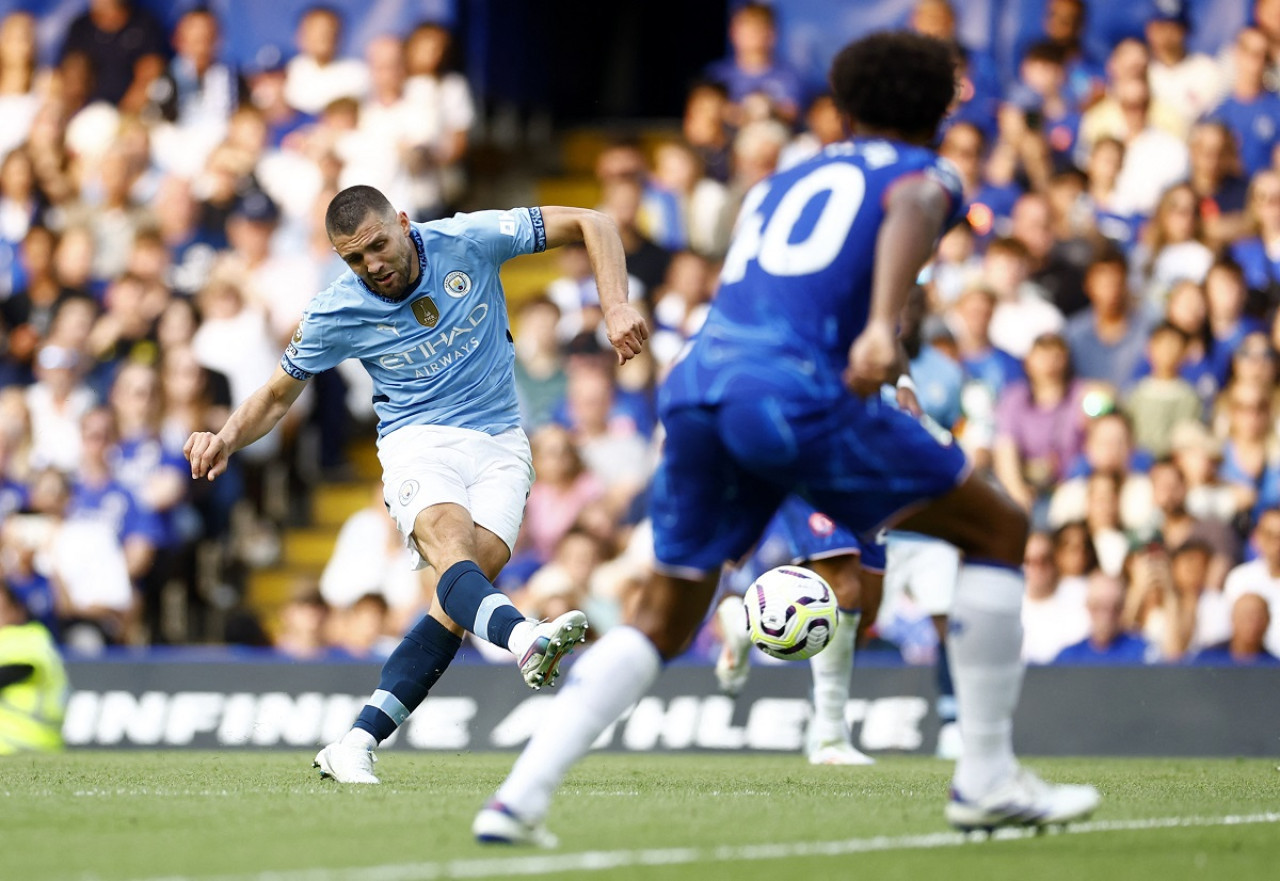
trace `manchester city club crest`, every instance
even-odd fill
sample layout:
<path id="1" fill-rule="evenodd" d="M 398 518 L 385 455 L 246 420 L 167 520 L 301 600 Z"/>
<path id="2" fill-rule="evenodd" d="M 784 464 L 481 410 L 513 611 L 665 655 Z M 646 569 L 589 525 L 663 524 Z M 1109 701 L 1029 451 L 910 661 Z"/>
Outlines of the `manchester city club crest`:
<path id="1" fill-rule="evenodd" d="M 445 291 L 450 297 L 457 298 L 461 298 L 467 295 L 470 291 L 472 287 L 472 282 L 469 276 L 464 272 L 459 270 L 455 270 L 448 273 L 444 278 L 444 287 Z"/>
<path id="2" fill-rule="evenodd" d="M 411 309 L 415 317 L 420 324 L 428 328 L 433 328 L 437 325 L 439 318 L 439 309 L 430 297 L 421 297 L 411 303 Z"/>
<path id="3" fill-rule="evenodd" d="M 407 505 L 417 493 L 419 489 L 419 484 L 416 480 L 410 479 L 403 482 L 399 489 L 398 498 L 401 505 Z"/>

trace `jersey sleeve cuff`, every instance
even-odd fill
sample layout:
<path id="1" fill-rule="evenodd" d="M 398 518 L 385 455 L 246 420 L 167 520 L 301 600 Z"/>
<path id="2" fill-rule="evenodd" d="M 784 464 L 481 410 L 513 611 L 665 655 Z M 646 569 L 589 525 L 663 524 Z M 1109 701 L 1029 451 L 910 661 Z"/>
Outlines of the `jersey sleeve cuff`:
<path id="1" fill-rule="evenodd" d="M 308 381 L 315 375 L 305 371 L 293 364 L 287 355 L 282 357 L 280 364 L 282 369 L 288 374 L 299 381 Z"/>
<path id="2" fill-rule="evenodd" d="M 540 207 L 531 207 L 528 209 L 534 235 L 534 246 L 533 253 L 539 253 L 545 251 L 547 246 L 547 239 L 545 225 Z"/>

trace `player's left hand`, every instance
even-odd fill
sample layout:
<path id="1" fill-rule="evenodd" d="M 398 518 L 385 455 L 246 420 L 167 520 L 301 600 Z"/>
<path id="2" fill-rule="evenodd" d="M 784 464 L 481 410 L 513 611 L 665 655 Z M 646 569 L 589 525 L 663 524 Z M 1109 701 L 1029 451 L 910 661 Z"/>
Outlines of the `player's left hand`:
<path id="1" fill-rule="evenodd" d="M 639 354 L 649 336 L 649 330 L 643 315 L 629 303 L 621 303 L 611 307 L 603 313 L 608 337 L 618 356 L 618 365 L 622 364 Z"/>
<path id="2" fill-rule="evenodd" d="M 917 417 L 922 415 L 923 411 L 914 388 L 906 385 L 899 385 L 896 389 L 896 401 L 899 408 L 911 415 Z"/>
<path id="3" fill-rule="evenodd" d="M 881 386 L 894 380 L 897 376 L 898 344 L 896 329 L 889 322 L 871 320 L 850 348 L 849 364 L 844 374 L 845 385 L 858 395 L 865 397 L 879 394 Z"/>

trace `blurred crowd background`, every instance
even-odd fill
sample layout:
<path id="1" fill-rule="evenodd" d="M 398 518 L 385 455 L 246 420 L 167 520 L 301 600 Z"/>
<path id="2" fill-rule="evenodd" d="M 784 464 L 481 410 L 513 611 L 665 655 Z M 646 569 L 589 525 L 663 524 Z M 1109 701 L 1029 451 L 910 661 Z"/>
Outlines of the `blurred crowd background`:
<path id="1" fill-rule="evenodd" d="M 410 569 L 367 462 L 373 438 L 369 380 L 355 363 L 319 377 L 279 429 L 241 453 L 218 482 L 192 482 L 181 449 L 192 430 L 212 430 L 271 373 L 309 298 L 345 270 L 324 237 L 323 208 L 340 187 L 374 184 L 417 221 L 533 199 L 534 186 L 495 187 L 552 170 L 561 117 L 579 126 L 599 92 L 557 116 L 510 112 L 474 86 L 493 67 L 468 64 L 457 15 L 431 17 L 435 4 L 396 4 L 414 23 L 371 35 L 352 50 L 350 7 L 299 6 L 288 32 L 227 53 L 228 6 L 185 6 L 168 21 L 124 0 L 88 0 L 58 20 L 13 8 L 0 21 L 0 567 L 21 601 L 71 649 L 198 643 L 268 645 L 297 658 L 379 657 L 420 613 L 431 586 Z M 1280 285 L 1280 0 L 1133 3 L 1126 31 L 1100 41 L 1088 25 L 1101 4 L 1064 0 L 1018 3 L 1025 26 L 999 47 L 969 48 L 948 0 L 914 0 L 892 22 L 951 42 L 962 77 L 939 149 L 959 169 L 970 204 L 965 222 L 945 235 L 902 324 L 923 406 L 1033 517 L 1027 552 L 1026 653 L 1029 661 L 1266 662 L 1280 652 L 1280 398 L 1277 391 Z M 653 387 L 705 315 L 739 202 L 754 183 L 844 137 L 840 116 L 811 73 L 787 58 L 788 15 L 813 3 L 715 4 L 713 19 L 683 33 L 719 35 L 675 64 L 652 39 L 625 62 L 682 86 L 673 101 L 661 89 L 641 103 L 657 120 L 597 120 L 588 203 L 615 219 L 626 246 L 633 299 L 647 310 L 654 332 L 650 351 L 619 370 L 608 347 L 584 249 L 555 251 L 549 285 L 511 297 L 519 392 L 537 474 L 516 553 L 499 583 L 531 617 L 584 607 L 597 634 L 613 624 L 651 563 L 645 497 L 659 442 Z M 278 602 L 255 601 L 252 573 L 281 566 L 291 533 L 313 529 L 315 493 L 337 485 L 357 500 L 317 578 L 294 577 Z M 875 638 L 913 663 L 933 660 L 933 627 L 906 594 L 882 611 Z M 600 105 L 605 116 L 627 100 L 623 88 Z"/>

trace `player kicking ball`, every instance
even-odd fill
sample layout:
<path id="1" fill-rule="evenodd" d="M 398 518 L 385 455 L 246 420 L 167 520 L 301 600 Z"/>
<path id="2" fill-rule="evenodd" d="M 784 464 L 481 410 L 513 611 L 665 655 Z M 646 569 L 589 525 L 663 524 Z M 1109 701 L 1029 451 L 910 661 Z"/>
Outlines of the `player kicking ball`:
<path id="1" fill-rule="evenodd" d="M 621 363 L 638 354 L 648 334 L 644 319 L 627 301 L 625 255 L 616 227 L 605 215 L 583 209 L 554 207 L 479 212 L 428 223 L 413 223 L 373 187 L 357 186 L 340 191 L 328 206 L 325 223 L 333 248 L 351 269 L 312 300 L 272 377 L 234 411 L 219 433 L 195 432 L 184 445 L 193 478 L 214 479 L 226 470 L 229 455 L 267 434 L 285 414 L 312 376 L 352 357 L 360 360 L 373 379 L 385 502 L 421 569 L 429 565 L 438 576 L 434 603 L 383 665 L 379 684 L 347 734 L 315 756 L 322 775 L 344 783 L 376 784 L 373 749 L 409 717 L 452 661 L 465 630 L 513 652 L 526 684 L 536 689 L 554 682 L 560 662 L 585 636 L 587 617 L 576 609 L 545 623 L 527 620 L 491 582 L 510 558 L 533 477 L 529 443 L 521 428 L 514 381 L 514 356 L 499 268 L 507 259 L 578 241 L 585 245 L 597 283 L 606 330 Z"/>
<path id="2" fill-rule="evenodd" d="M 838 603 L 838 622 L 828 646 L 808 660 L 813 680 L 813 713 L 806 733 L 805 754 L 812 765 L 872 765 L 876 760 L 854 747 L 845 714 L 861 620 L 874 621 L 878 609 L 886 549 L 874 541 L 862 541 L 797 496 L 788 497 L 769 524 L 756 549 L 741 567 L 725 570 L 721 586 L 730 593 L 721 600 L 716 613 L 723 641 L 714 671 L 721 691 L 737 697 L 749 677 L 751 643 L 746 630 L 742 596 L 754 580 L 766 571 L 782 565 L 798 565 L 811 569 L 830 585 Z"/>
<path id="3" fill-rule="evenodd" d="M 1020 507 L 990 483 L 972 474 L 962 451 L 880 397 L 881 386 L 898 374 L 897 322 L 907 294 L 942 233 L 963 214 L 961 184 L 953 168 L 928 147 L 957 90 L 952 52 L 943 42 L 910 33 L 879 33 L 846 46 L 833 62 L 830 79 L 837 106 L 849 117 L 853 137 L 759 183 L 746 196 L 705 325 L 663 382 L 658 405 L 667 434 L 651 500 L 657 572 L 629 609 L 626 623 L 609 631 L 574 667 L 563 690 L 493 799 L 472 824 L 481 842 L 551 844 L 544 822 L 554 791 L 603 730 L 648 691 L 667 661 L 686 648 L 715 594 L 722 564 L 748 552 L 789 493 L 797 493 L 857 536 L 895 526 L 946 540 L 964 553 L 951 612 L 951 657 L 963 744 L 944 816 L 960 829 L 1059 824 L 1090 815 L 1100 800 L 1093 786 L 1049 785 L 1018 765 L 1012 746 L 1012 722 L 1023 675 L 1021 652 L 1022 557 L 1029 525 Z"/>

